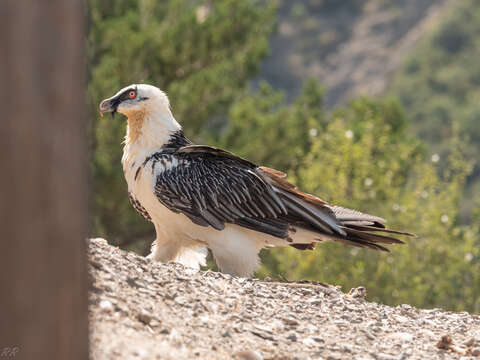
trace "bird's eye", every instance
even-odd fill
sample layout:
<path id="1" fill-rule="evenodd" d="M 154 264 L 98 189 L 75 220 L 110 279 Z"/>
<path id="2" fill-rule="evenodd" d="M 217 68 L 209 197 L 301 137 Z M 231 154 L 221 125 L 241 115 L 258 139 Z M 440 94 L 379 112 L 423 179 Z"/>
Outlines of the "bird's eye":
<path id="1" fill-rule="evenodd" d="M 130 91 L 128 95 L 130 99 L 134 99 L 137 95 L 136 91 L 132 90 L 133 91 Z"/>

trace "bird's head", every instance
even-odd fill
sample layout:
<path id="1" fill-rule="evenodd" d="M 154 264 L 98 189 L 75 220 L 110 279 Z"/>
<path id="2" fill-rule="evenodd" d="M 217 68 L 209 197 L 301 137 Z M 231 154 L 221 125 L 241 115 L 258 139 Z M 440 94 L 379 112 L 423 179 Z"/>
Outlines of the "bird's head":
<path id="1" fill-rule="evenodd" d="M 101 115 L 106 112 L 119 112 L 129 117 L 135 117 L 139 115 L 143 116 L 158 112 L 158 113 L 165 112 L 170 113 L 170 107 L 168 98 L 164 92 L 154 86 L 145 84 L 133 84 L 122 89 L 113 96 L 102 101 L 99 106 L 99 110 Z"/>
<path id="2" fill-rule="evenodd" d="M 100 115 L 106 112 L 116 113 L 117 112 L 124 114 L 128 119 L 127 133 L 125 139 L 125 145 L 136 143 L 145 148 L 156 148 L 168 142 L 170 135 L 181 129 L 181 127 L 174 118 L 171 111 L 168 98 L 164 92 L 154 86 L 145 84 L 135 84 L 126 87 L 117 92 L 115 95 L 102 101 L 99 106 Z"/>

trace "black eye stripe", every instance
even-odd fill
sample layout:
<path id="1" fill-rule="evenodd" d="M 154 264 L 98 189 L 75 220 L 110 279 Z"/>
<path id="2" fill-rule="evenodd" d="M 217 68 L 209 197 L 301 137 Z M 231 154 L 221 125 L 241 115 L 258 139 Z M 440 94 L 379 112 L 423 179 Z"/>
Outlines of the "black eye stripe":
<path id="1" fill-rule="evenodd" d="M 129 94 L 132 90 L 133 91 L 137 92 L 136 89 L 131 88 L 126 90 L 120 95 L 120 98 L 119 96 L 120 101 L 129 100 L 131 100 L 129 96 Z"/>

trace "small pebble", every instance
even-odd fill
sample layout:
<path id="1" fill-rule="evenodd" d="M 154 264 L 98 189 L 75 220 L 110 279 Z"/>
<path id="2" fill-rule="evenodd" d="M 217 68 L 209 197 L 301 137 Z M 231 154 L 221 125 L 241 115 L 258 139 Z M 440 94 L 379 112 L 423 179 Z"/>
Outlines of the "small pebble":
<path id="1" fill-rule="evenodd" d="M 240 351 L 234 354 L 234 359 L 241 360 L 263 360 L 263 358 L 258 352 L 249 350 L 243 350 L 245 351 Z"/>
<path id="2" fill-rule="evenodd" d="M 151 315 L 148 313 L 144 311 L 143 311 L 137 315 L 138 320 L 139 320 L 143 323 L 147 325 L 149 325 L 152 319 Z"/>
<path id="3" fill-rule="evenodd" d="M 288 337 L 287 335 L 287 339 L 293 342 L 296 342 L 297 340 L 297 335 L 294 333 L 290 334 Z"/>
<path id="4" fill-rule="evenodd" d="M 471 354 L 474 356 L 480 356 L 480 347 L 478 348 L 476 348 L 471 350 Z"/>
<path id="5" fill-rule="evenodd" d="M 365 287 L 356 287 L 358 288 L 353 288 L 349 291 L 348 295 L 349 295 L 354 298 L 365 298 L 367 295 L 367 291 Z"/>
<path id="6" fill-rule="evenodd" d="M 100 309 L 104 312 L 112 312 L 114 309 L 113 304 L 108 300 L 102 300 L 99 305 Z"/>

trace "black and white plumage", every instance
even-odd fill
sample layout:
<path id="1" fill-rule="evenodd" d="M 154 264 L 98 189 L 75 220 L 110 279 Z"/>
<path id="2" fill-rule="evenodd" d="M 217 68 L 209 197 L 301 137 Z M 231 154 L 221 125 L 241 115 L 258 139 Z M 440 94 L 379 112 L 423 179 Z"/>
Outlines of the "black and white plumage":
<path id="1" fill-rule="evenodd" d="M 316 243 L 323 241 L 339 241 L 350 245 L 378 250 L 388 251 L 383 244 L 402 244 L 390 234 L 411 235 L 407 233 L 386 229 L 382 218 L 337 206 L 332 206 L 315 196 L 301 192 L 284 179 L 286 175 L 276 170 L 259 166 L 223 150 L 208 146 L 194 145 L 186 138 L 171 112 L 167 96 L 156 87 L 142 84 L 128 86 L 100 104 L 100 112 L 121 112 L 129 118 L 122 161 L 131 201 L 136 210 L 154 224 L 157 234 L 150 258 L 161 261 L 175 261 L 197 268 L 205 263 L 207 248 L 211 249 L 219 268 L 224 272 L 245 276 L 251 275 L 259 266 L 258 253 L 263 247 L 282 246 L 292 246 L 302 250 L 313 249 Z"/>

